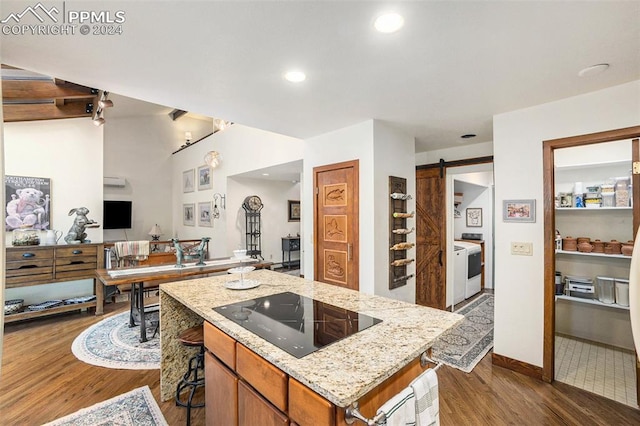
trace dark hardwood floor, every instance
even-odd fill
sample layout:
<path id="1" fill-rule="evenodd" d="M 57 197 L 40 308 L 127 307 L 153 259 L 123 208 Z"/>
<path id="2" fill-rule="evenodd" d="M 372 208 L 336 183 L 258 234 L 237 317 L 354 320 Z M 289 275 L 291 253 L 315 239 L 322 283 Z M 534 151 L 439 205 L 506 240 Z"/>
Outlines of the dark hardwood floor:
<path id="1" fill-rule="evenodd" d="M 86 314 L 74 314 L 59 317 L 6 325 L 0 384 L 0 425 L 40 425 L 138 387 L 148 385 L 159 402 L 159 370 L 115 370 L 92 366 L 77 360 L 71 352 L 71 344 L 77 335 L 101 318 Z M 439 370 L 441 425 L 453 425 L 640 425 L 640 411 L 584 391 L 560 383 L 548 384 L 491 364 L 491 353 L 469 374 L 445 366 Z M 169 401 L 159 405 L 169 425 L 186 425 L 186 410 Z M 192 426 L 204 425 L 204 409 L 193 409 Z M 126 302 L 106 305 L 107 314 L 127 310 Z"/>

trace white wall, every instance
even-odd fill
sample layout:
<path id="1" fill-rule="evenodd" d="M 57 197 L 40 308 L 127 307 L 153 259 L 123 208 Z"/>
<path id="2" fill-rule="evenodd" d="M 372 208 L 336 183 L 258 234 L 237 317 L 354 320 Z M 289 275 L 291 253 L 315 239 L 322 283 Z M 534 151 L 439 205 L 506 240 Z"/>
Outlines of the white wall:
<path id="1" fill-rule="evenodd" d="M 495 239 L 495 312 L 494 353 L 542 367 L 544 311 L 543 305 L 544 283 L 542 200 L 543 194 L 542 140 L 552 139 L 622 128 L 640 124 L 640 80 L 612 88 L 495 116 L 494 123 L 495 208 L 498 212 L 504 199 L 535 199 L 537 222 L 533 223 L 506 223 L 496 220 Z M 533 256 L 514 256 L 510 254 L 510 241 L 533 242 Z"/>
<path id="2" fill-rule="evenodd" d="M 414 162 L 415 142 L 414 138 L 375 119 L 374 124 L 374 205 L 377 206 L 373 209 L 374 223 L 373 233 L 375 240 L 374 245 L 370 247 L 361 246 L 361 250 L 373 250 L 374 263 L 373 268 L 375 287 L 375 294 L 409 302 L 415 303 L 416 284 L 415 277 L 408 280 L 404 286 L 389 291 L 389 222 L 389 176 L 401 177 L 407 179 L 407 194 L 412 194 L 412 199 L 407 201 L 407 212 L 415 211 L 415 186 L 416 182 Z M 416 258 L 416 247 L 406 251 L 408 258 Z M 407 266 L 407 274 L 415 274 L 415 262 Z M 416 233 L 407 234 L 407 241 L 415 243 Z M 408 228 L 415 226 L 415 218 L 407 220 Z M 359 210 L 361 217 L 371 215 L 368 211 Z"/>
<path id="3" fill-rule="evenodd" d="M 359 210 L 360 214 L 359 227 L 360 264 L 359 275 L 360 291 L 371 294 L 375 293 L 374 282 L 374 248 L 375 240 L 373 232 L 374 226 L 374 218 L 371 212 L 375 211 L 373 183 L 373 136 L 374 128 L 373 121 L 369 120 L 362 123 L 321 135 L 304 141 L 304 154 L 302 198 L 302 207 L 309 206 L 305 215 L 307 219 L 302 224 L 303 233 L 306 237 L 303 243 L 304 269 L 303 273 L 306 279 L 314 279 L 313 214 L 313 204 L 315 193 L 313 186 L 313 168 L 346 161 L 359 160 Z"/>
<path id="4" fill-rule="evenodd" d="M 172 178 L 170 156 L 176 142 L 172 137 L 174 122 L 166 115 L 154 116 L 108 118 L 104 126 L 105 141 L 104 148 L 104 176 L 126 178 L 125 188 L 104 186 L 104 200 L 125 200 L 132 201 L 132 229 L 104 230 L 104 241 L 131 240 L 150 240 L 148 233 L 154 224 L 158 224 L 165 233 L 160 239 L 170 238 L 172 231 Z"/>
<path id="5" fill-rule="evenodd" d="M 303 143 L 298 139 L 235 124 L 225 130 L 218 132 L 196 144 L 181 151 L 171 157 L 171 166 L 173 205 L 173 235 L 167 237 L 177 237 L 183 239 L 195 239 L 207 236 L 212 238 L 209 247 L 211 257 L 223 257 L 231 255 L 232 250 L 236 249 L 241 236 L 236 226 L 237 214 L 230 200 L 238 195 L 228 188 L 228 177 L 254 170 L 302 159 Z M 184 226 L 182 216 L 183 204 L 211 201 L 216 193 L 226 196 L 226 209 L 220 208 L 220 219 L 216 219 L 212 228 L 196 226 Z M 204 165 L 204 155 L 211 150 L 219 151 L 222 162 L 212 171 L 212 189 L 183 193 L 182 186 L 182 176 L 184 171 L 197 168 Z"/>
<path id="6" fill-rule="evenodd" d="M 474 143 L 470 144 L 466 143 L 463 145 L 455 147 L 416 153 L 415 156 L 415 165 L 422 165 L 438 163 L 441 158 L 447 161 L 466 159 L 489 156 L 493 155 L 493 142 L 483 142 L 481 143 Z"/>
<path id="7" fill-rule="evenodd" d="M 361 292 L 386 296 L 415 303 L 415 279 L 409 280 L 408 284 L 390 291 L 388 287 L 388 279 L 389 219 L 388 215 L 389 191 L 389 175 L 407 178 L 407 192 L 415 195 L 414 139 L 407 135 L 378 121 L 371 120 L 305 140 L 302 201 L 304 206 L 312 207 L 315 194 L 313 186 L 313 168 L 357 159 L 359 163 L 359 287 Z M 304 275 L 309 278 L 313 277 L 314 266 L 313 233 L 313 212 L 308 212 L 305 216 L 307 220 L 303 224 L 304 235 L 310 236 L 304 240 Z M 411 210 L 415 209 L 415 198 L 407 203 Z M 409 273 L 415 272 L 415 264 L 407 268 Z M 415 248 L 407 252 L 415 258 Z M 407 239 L 415 242 L 415 234 Z"/>
<path id="8" fill-rule="evenodd" d="M 73 223 L 74 217 L 67 215 L 72 208 L 84 206 L 90 210 L 88 217 L 100 223 L 102 216 L 103 184 L 103 128 L 94 126 L 90 118 L 8 123 L 4 123 L 4 139 L 5 175 L 12 175 L 43 177 L 51 179 L 51 228 L 63 231 L 63 236 L 58 243 L 65 244 L 64 237 Z M 10 289 L 6 290 L 6 298 L 24 298 L 26 304 L 40 302 L 54 298 L 62 298 L 92 293 L 93 280 L 81 280 L 64 283 Z M 88 239 L 94 242 L 102 242 L 102 228 L 87 228 Z M 6 237 L 10 241 L 10 232 Z"/>
<path id="9" fill-rule="evenodd" d="M 263 258 L 276 264 L 282 263 L 281 238 L 289 235 L 295 236 L 301 232 L 300 222 L 288 222 L 288 200 L 300 200 L 300 184 L 289 182 L 258 179 L 236 178 L 229 178 L 227 182 L 228 197 L 227 202 L 227 216 L 228 224 L 233 226 L 234 232 L 228 235 L 228 247 L 230 256 L 232 250 L 239 248 L 246 248 L 245 234 L 246 230 L 245 212 L 241 205 L 248 195 L 258 195 L 261 199 L 264 206 L 261 212 L 261 249 Z M 291 261 L 300 259 L 300 252 L 291 252 Z"/>

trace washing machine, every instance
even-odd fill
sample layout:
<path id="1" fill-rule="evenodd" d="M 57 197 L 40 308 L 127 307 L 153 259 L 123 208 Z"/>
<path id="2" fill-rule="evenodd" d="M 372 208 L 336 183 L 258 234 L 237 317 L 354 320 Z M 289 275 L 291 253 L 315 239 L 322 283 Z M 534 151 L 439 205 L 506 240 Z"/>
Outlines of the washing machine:
<path id="1" fill-rule="evenodd" d="M 465 271 L 464 298 L 466 299 L 481 291 L 482 259 L 482 249 L 480 245 L 475 243 L 459 241 L 455 241 L 454 245 L 465 249 L 466 254 Z"/>
<path id="2" fill-rule="evenodd" d="M 467 267 L 467 253 L 465 248 L 456 244 L 454 246 L 454 257 L 453 262 L 454 270 L 453 289 L 454 305 L 461 302 L 465 299 L 465 298 Z"/>

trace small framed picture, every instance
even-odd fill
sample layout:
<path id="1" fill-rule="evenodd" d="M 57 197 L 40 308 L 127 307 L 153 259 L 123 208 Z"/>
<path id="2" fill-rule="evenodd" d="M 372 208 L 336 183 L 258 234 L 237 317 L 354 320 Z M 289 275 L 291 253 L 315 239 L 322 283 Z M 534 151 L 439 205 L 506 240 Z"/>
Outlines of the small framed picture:
<path id="1" fill-rule="evenodd" d="M 295 222 L 300 221 L 300 201 L 298 200 L 288 200 L 288 221 L 291 222 Z"/>
<path id="2" fill-rule="evenodd" d="M 187 204 L 183 204 L 183 224 L 186 226 L 195 226 L 195 204 L 191 203 Z"/>
<path id="3" fill-rule="evenodd" d="M 194 175 L 194 169 L 190 169 L 188 170 L 183 172 L 183 193 L 194 192 L 195 188 Z"/>
<path id="4" fill-rule="evenodd" d="M 205 227 L 213 227 L 212 216 L 212 204 L 209 200 L 209 202 L 198 202 L 198 225 Z"/>
<path id="5" fill-rule="evenodd" d="M 482 208 L 466 208 L 466 227 L 482 227 Z"/>
<path id="6" fill-rule="evenodd" d="M 202 190 L 211 189 L 212 187 L 212 182 L 211 169 L 208 165 L 204 165 L 197 168 L 198 190 Z"/>
<path id="7" fill-rule="evenodd" d="M 503 221 L 508 222 L 524 222 L 535 223 L 535 199 L 524 199 L 522 200 L 503 200 Z"/>

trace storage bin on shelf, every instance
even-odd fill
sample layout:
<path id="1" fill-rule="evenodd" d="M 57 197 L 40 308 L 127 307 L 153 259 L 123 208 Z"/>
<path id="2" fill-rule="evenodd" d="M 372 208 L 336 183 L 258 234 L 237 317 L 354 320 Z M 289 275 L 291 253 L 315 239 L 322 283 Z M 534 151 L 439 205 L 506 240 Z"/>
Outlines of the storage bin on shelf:
<path id="1" fill-rule="evenodd" d="M 615 293 L 616 303 L 621 306 L 629 306 L 629 280 L 615 278 Z"/>
<path id="2" fill-rule="evenodd" d="M 596 289 L 598 300 L 603 303 L 608 304 L 613 304 L 615 301 L 615 296 L 614 285 L 615 279 L 610 277 L 597 276 L 596 279 L 597 287 Z"/>

